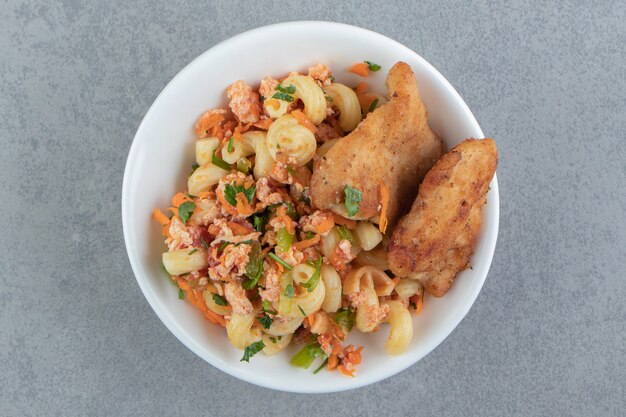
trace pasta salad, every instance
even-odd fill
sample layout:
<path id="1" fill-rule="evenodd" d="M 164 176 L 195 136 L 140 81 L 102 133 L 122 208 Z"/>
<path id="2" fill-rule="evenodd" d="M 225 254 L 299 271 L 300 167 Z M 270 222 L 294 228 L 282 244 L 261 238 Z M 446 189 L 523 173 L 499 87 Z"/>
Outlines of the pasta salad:
<path id="1" fill-rule="evenodd" d="M 243 350 L 242 360 L 247 362 L 257 353 L 276 354 L 291 344 L 301 345 L 300 350 L 291 359 L 291 365 L 309 369 L 313 364 L 315 373 L 325 369 L 353 376 L 360 362 L 363 348 L 346 343 L 347 334 L 354 329 L 366 333 L 377 331 L 383 323 L 390 323 L 390 333 L 385 349 L 390 354 L 401 354 L 407 347 L 413 335 L 411 312 L 420 313 L 423 305 L 423 288 L 417 280 L 396 278 L 390 271 L 386 251 L 385 188 L 381 194 L 381 214 L 377 222 L 356 220 L 362 196 L 359 189 L 346 186 L 340 198 L 348 217 L 317 208 L 308 190 L 315 163 L 341 138 L 356 128 L 366 115 L 385 102 L 383 97 L 368 92 L 367 84 L 362 82 L 352 88 L 336 81 L 326 65 L 317 64 L 304 73 L 293 72 L 281 79 L 265 77 L 256 90 L 241 80 L 227 88 L 228 108 L 211 109 L 199 117 L 195 126 L 195 160 L 188 178 L 188 187 L 173 196 L 168 210 L 155 209 L 152 216 L 160 223 L 167 248 L 162 257 L 163 267 L 178 288 L 180 298 L 192 304 L 213 324 L 224 327 L 229 341 L 235 348 Z M 381 67 L 366 61 L 355 65 L 349 70 L 364 77 Z"/>

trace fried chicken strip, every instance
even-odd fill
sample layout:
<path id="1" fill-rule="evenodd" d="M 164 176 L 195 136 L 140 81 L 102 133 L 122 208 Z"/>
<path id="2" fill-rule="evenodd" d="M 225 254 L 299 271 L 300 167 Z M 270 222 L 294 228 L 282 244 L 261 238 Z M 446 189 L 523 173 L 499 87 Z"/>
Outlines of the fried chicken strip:
<path id="1" fill-rule="evenodd" d="M 400 220 L 392 235 L 388 248 L 388 256 L 392 272 L 398 276 L 411 278 L 419 280 L 430 294 L 440 298 L 449 290 L 457 273 L 470 266 L 470 257 L 474 250 L 482 218 L 482 208 L 486 201 L 486 196 L 497 165 L 497 148 L 493 139 L 467 139 L 442 157 L 426 175 L 419 189 L 419 193 L 412 206 L 411 211 Z"/>
<path id="2" fill-rule="evenodd" d="M 311 182 L 310 194 L 314 205 L 321 209 L 329 209 L 342 216 L 348 217 L 344 202 L 344 190 L 347 185 L 357 189 L 362 193 L 362 200 L 353 219 L 379 221 L 381 207 L 380 186 L 384 183 L 391 195 L 387 212 L 388 225 L 393 226 L 402 213 L 401 207 L 409 207 L 415 196 L 422 178 L 441 156 L 444 150 L 441 139 L 429 128 L 427 121 L 427 112 L 419 93 L 415 77 L 409 65 L 399 61 L 390 69 L 387 80 L 389 102 L 370 113 L 355 130 L 340 140 L 322 157 L 316 161 Z"/>

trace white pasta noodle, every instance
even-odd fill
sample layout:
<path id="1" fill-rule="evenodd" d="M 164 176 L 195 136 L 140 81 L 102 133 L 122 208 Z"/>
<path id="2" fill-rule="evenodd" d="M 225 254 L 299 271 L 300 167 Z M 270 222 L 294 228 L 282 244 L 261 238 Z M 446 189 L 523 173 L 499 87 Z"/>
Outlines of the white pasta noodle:
<path id="1" fill-rule="evenodd" d="M 266 139 L 266 143 L 270 154 L 275 161 L 288 162 L 292 162 L 298 166 L 302 166 L 309 162 L 315 154 L 317 144 L 313 133 L 307 128 L 301 125 L 295 117 L 289 114 L 279 118 L 270 125 Z"/>
<path id="2" fill-rule="evenodd" d="M 363 250 L 367 251 L 371 250 L 379 244 L 383 240 L 383 235 L 375 225 L 366 221 L 358 222 L 357 227 L 353 230 L 353 234 L 357 243 Z"/>
<path id="3" fill-rule="evenodd" d="M 320 251 L 324 256 L 328 258 L 332 255 L 335 250 L 341 239 L 341 238 L 336 228 L 332 228 L 326 236 L 322 236 L 319 245 Z"/>
<path id="4" fill-rule="evenodd" d="M 216 166 L 209 162 L 195 170 L 188 179 L 188 189 L 191 194 L 196 195 L 203 191 L 207 191 L 213 186 L 217 184 L 221 178 L 228 174 L 230 172 Z"/>
<path id="5" fill-rule="evenodd" d="M 263 329 L 263 332 L 273 336 L 282 336 L 286 335 L 291 334 L 302 324 L 304 317 L 302 316 L 294 316 L 296 317 L 277 315 L 274 319 L 272 323 L 268 329 Z"/>
<path id="6" fill-rule="evenodd" d="M 179 275 L 200 270 L 208 266 L 207 257 L 207 252 L 201 247 L 199 248 L 187 248 L 163 253 L 162 257 L 162 261 L 165 268 L 170 275 Z"/>
<path id="7" fill-rule="evenodd" d="M 216 291 L 212 291 L 207 287 L 203 292 L 203 297 L 208 309 L 217 314 L 222 316 L 231 314 L 232 310 L 231 306 L 223 306 L 216 303 L 213 297 L 213 295 L 217 293 Z"/>
<path id="8" fill-rule="evenodd" d="M 213 153 L 217 148 L 219 144 L 220 140 L 216 137 L 205 138 L 196 140 L 196 146 L 195 150 L 196 162 L 201 166 L 211 162 Z"/>
<path id="9" fill-rule="evenodd" d="M 379 323 L 371 319 L 371 311 L 379 307 L 379 300 L 373 288 L 366 287 L 362 289 L 365 295 L 365 301 L 357 306 L 355 324 L 358 330 L 365 333 L 370 332 L 376 328 Z"/>
<path id="10" fill-rule="evenodd" d="M 374 249 L 369 251 L 360 251 L 354 263 L 358 266 L 365 266 L 370 265 L 378 268 L 382 270 L 389 270 L 389 264 L 386 251 L 383 247 L 379 246 Z"/>
<path id="11" fill-rule="evenodd" d="M 422 288 L 421 284 L 417 280 L 406 279 L 400 279 L 394 290 L 398 295 L 402 299 L 407 299 L 412 296 L 416 294 L 421 294 Z"/>
<path id="12" fill-rule="evenodd" d="M 336 312 L 341 306 L 342 288 L 340 276 L 332 266 L 326 265 L 322 265 L 321 274 L 321 279 L 325 288 L 325 296 L 322 305 L 322 309 L 327 312 Z"/>
<path id="13" fill-rule="evenodd" d="M 324 91 L 332 100 L 332 105 L 337 107 L 340 112 L 338 121 L 339 125 L 345 132 L 349 132 L 355 129 L 360 122 L 362 117 L 362 113 L 360 104 L 356 94 L 351 88 L 339 83 L 333 83 L 328 86 L 324 87 Z"/>
<path id="14" fill-rule="evenodd" d="M 265 346 L 262 350 L 264 354 L 269 355 L 273 355 L 285 349 L 289 344 L 292 339 L 293 334 L 288 334 L 281 336 L 272 336 L 267 334 L 263 334 L 262 339 Z"/>
<path id="15" fill-rule="evenodd" d="M 313 124 L 318 125 L 326 118 L 327 102 L 323 91 L 321 88 L 312 77 L 301 75 L 295 75 L 287 78 L 281 83 L 283 87 L 294 86 L 296 90 L 293 96 L 302 100 L 304 107 L 304 112 L 308 118 Z"/>
<path id="16" fill-rule="evenodd" d="M 222 148 L 222 159 L 230 164 L 236 164 L 241 158 L 249 156 L 255 153 L 255 141 L 259 138 L 265 139 L 265 132 L 246 132 L 241 135 L 241 140 L 233 139 L 232 142 L 232 146 L 228 145 L 228 144 Z M 233 151 L 228 151 L 230 146 Z"/>
<path id="17" fill-rule="evenodd" d="M 315 272 L 315 268 L 307 264 L 296 264 L 289 273 L 291 274 L 293 282 L 300 284 L 307 282 L 314 273 Z"/>
<path id="18" fill-rule="evenodd" d="M 256 179 L 263 177 L 268 177 L 273 170 L 276 164 L 275 161 L 269 152 L 266 142 L 266 134 L 263 132 L 257 132 L 260 134 L 253 136 L 253 142 L 255 154 L 255 161 L 253 170 L 253 174 Z"/>
<path id="19" fill-rule="evenodd" d="M 391 355 L 398 355 L 405 352 L 413 336 L 413 324 L 410 313 L 407 308 L 397 301 L 387 300 L 381 304 L 389 306 L 389 311 L 388 315 L 384 321 L 388 322 L 390 325 L 390 334 L 385 346 L 385 351 Z"/>
<path id="20" fill-rule="evenodd" d="M 376 295 L 381 296 L 389 296 L 393 290 L 395 285 L 393 281 L 384 271 L 373 266 L 363 266 L 361 267 L 352 269 L 345 278 L 343 284 L 343 290 L 345 294 L 356 294 L 364 288 L 371 288 L 375 290 Z"/>
<path id="21" fill-rule="evenodd" d="M 260 329 L 252 327 L 254 323 L 255 317 L 251 312 L 250 314 L 232 314 L 230 320 L 227 322 L 226 327 L 227 335 L 230 342 L 238 349 L 243 349 L 250 344 L 260 340 L 262 335 Z"/>
<path id="22" fill-rule="evenodd" d="M 285 316 L 298 317 L 303 318 L 319 310 L 324 300 L 325 294 L 325 285 L 321 282 L 319 282 L 311 292 L 303 288 L 302 292 L 291 297 L 286 297 L 284 289 L 282 292 L 278 311 Z M 282 278 L 284 287 L 292 283 L 301 284 L 309 280 L 316 269 L 306 264 L 299 264 L 294 266 L 292 270 L 284 274 Z"/>

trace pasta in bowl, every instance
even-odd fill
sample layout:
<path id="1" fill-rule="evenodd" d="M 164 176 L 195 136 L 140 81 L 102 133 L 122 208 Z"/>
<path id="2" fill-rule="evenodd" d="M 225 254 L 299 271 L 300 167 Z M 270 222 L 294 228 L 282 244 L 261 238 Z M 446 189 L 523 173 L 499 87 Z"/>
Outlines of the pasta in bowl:
<path id="1" fill-rule="evenodd" d="M 129 257 L 144 293 L 159 316 L 185 344 L 208 361 L 237 377 L 272 388 L 305 392 L 324 392 L 358 387 L 390 375 L 413 363 L 439 343 L 464 315 L 485 278 L 462 279 L 449 295 L 454 298 L 460 287 L 466 303 L 457 303 L 454 319 L 446 311 L 445 305 L 426 297 L 418 282 L 391 274 L 382 247 L 388 242 L 377 219 L 355 219 L 315 207 L 308 190 L 315 160 L 332 143 L 356 128 L 365 115 L 383 105 L 381 75 L 401 58 L 418 68 L 424 64 L 415 54 L 381 36 L 365 32 L 383 45 L 396 45 L 396 49 L 379 56 L 363 44 L 360 55 L 383 67 L 365 80 L 370 87 L 364 90 L 361 77 L 347 70 L 359 58 L 332 59 L 319 66 L 310 56 L 328 56 L 317 43 L 293 62 L 273 64 L 241 76 L 241 80 L 218 77 L 204 91 L 206 98 L 193 99 L 194 107 L 182 106 L 178 130 L 171 127 L 157 134 L 177 143 L 172 149 L 147 153 L 151 161 L 142 160 L 138 145 L 133 145 L 125 178 L 123 214 Z M 156 164 L 167 167 L 168 176 L 160 175 L 159 187 L 175 195 L 160 192 L 147 211 L 137 209 L 148 217 L 155 206 L 161 208 L 153 214 L 162 226 L 148 225 L 140 232 L 128 223 L 128 212 L 138 205 L 130 197 L 142 177 L 129 172 Z M 331 24 L 311 23 L 292 33 L 305 38 L 313 26 L 326 25 L 338 37 L 360 29 Z M 244 36 L 228 47 L 217 47 L 197 71 L 238 43 L 241 48 L 252 41 Z M 188 78 L 179 76 L 163 93 L 143 123 L 155 118 L 159 100 L 172 100 L 167 90 Z M 150 237 L 149 251 L 139 255 L 132 244 L 140 236 Z M 294 26 L 282 25 L 260 31 L 270 38 Z M 158 270 L 159 258 L 178 289 L 161 284 L 168 281 Z M 157 246 L 156 229 L 166 235 L 167 252 Z M 471 117 L 461 136 L 483 136 L 473 130 Z M 149 137 L 158 131 L 142 125 L 137 137 Z M 489 252 L 489 241 L 475 250 L 478 258 Z M 474 270 L 486 274 L 487 264 L 473 260 Z M 180 172 L 180 160 L 188 160 L 193 172 Z M 449 321 L 444 327 L 430 313 Z M 455 136 L 440 128 L 443 138 Z M 289 381 L 283 383 L 270 368 Z M 220 95 L 229 86 L 225 99 Z"/>

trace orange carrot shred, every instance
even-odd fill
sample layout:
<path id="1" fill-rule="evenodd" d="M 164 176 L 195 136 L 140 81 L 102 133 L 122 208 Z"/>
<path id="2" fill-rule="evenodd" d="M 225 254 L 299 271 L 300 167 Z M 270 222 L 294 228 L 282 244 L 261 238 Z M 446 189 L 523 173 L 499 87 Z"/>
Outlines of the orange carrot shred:
<path id="1" fill-rule="evenodd" d="M 160 210 L 160 209 L 156 208 L 153 211 L 153 216 L 156 221 L 162 226 L 169 224 L 171 220 Z"/>
<path id="2" fill-rule="evenodd" d="M 232 231 L 234 235 L 238 235 L 237 236 L 249 234 L 254 232 L 254 230 L 252 230 L 238 223 L 232 221 L 228 221 L 227 224 Z"/>
<path id="3" fill-rule="evenodd" d="M 348 219 L 335 213 L 333 213 L 334 222 L 337 224 L 345 226 L 349 229 L 351 230 L 355 228 L 357 224 L 355 220 Z"/>
<path id="4" fill-rule="evenodd" d="M 354 64 L 348 68 L 348 71 L 360 76 L 364 77 L 368 77 L 369 76 L 369 72 L 367 64 L 364 62 L 359 62 Z"/>
<path id="5" fill-rule="evenodd" d="M 214 131 L 215 127 L 219 127 L 219 124 L 224 120 L 224 116 L 220 113 L 216 113 L 210 110 L 201 115 L 197 122 L 196 121 L 195 131 L 197 135 L 202 136 L 207 134 L 209 130 Z"/>
<path id="6" fill-rule="evenodd" d="M 359 95 L 365 93 L 369 87 L 367 83 L 363 82 L 360 82 L 355 88 L 355 92 Z"/>
<path id="7" fill-rule="evenodd" d="M 193 200 L 186 195 L 187 194 L 182 193 L 178 193 L 172 197 L 172 205 L 177 208 L 182 204 L 188 201 L 192 201 Z"/>
<path id="8" fill-rule="evenodd" d="M 388 188 L 382 180 L 380 180 L 380 185 L 379 189 L 380 197 L 381 210 L 379 224 L 379 229 L 383 235 L 386 231 L 388 224 L 387 213 L 389 202 L 390 196 Z"/>
<path id="9" fill-rule="evenodd" d="M 253 124 L 252 126 L 256 127 L 263 130 L 268 130 L 270 125 L 273 123 L 272 119 L 268 118 L 269 119 L 265 119 Z"/>
<path id="10" fill-rule="evenodd" d="M 316 244 L 320 241 L 320 235 L 315 235 L 315 236 L 309 239 L 301 241 L 298 242 L 293 245 L 295 249 L 301 251 Z"/>
<path id="11" fill-rule="evenodd" d="M 305 127 L 311 131 L 312 133 L 316 133 L 317 132 L 317 128 L 315 126 L 301 110 L 295 110 L 291 112 L 291 115 L 295 117 L 299 124 Z"/>

